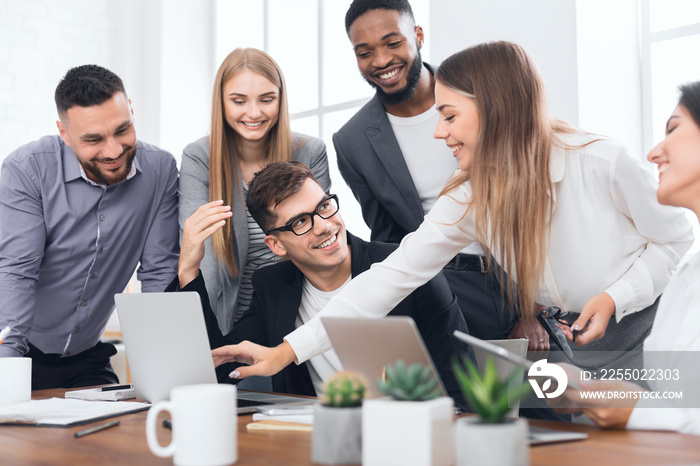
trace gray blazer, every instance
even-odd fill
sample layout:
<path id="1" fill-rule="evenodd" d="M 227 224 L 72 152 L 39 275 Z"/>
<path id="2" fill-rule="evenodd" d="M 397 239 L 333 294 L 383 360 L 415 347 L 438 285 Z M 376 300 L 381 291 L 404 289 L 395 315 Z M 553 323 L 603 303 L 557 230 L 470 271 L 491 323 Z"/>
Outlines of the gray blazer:
<path id="1" fill-rule="evenodd" d="M 376 94 L 372 99 L 359 110 L 333 137 L 333 141 L 341 174 L 360 204 L 364 220 L 370 228 L 372 241 L 399 242 L 408 233 L 417 229 L 424 219 L 423 206 L 399 145 L 386 114 L 386 110 Z M 425 63 L 423 64 L 434 74 L 432 67 Z"/>
<path id="2" fill-rule="evenodd" d="M 197 208 L 209 201 L 209 158 L 208 135 L 185 147 L 182 157 L 179 182 L 179 223 L 181 236 L 185 220 L 191 216 Z M 205 242 L 205 254 L 200 266 L 206 285 L 212 307 L 223 333 L 227 335 L 232 329 L 240 277 L 230 275 L 223 264 L 214 257 L 211 238 Z M 325 143 L 320 139 L 293 132 L 293 144 L 292 159 L 303 162 L 310 167 L 324 191 L 329 192 L 331 186 Z M 234 248 L 238 266 L 240 271 L 244 271 L 248 249 L 248 233 L 244 203 L 237 203 L 232 206 L 233 214 L 232 218 L 235 239 Z M 238 196 L 243 199 L 242 186 Z"/>

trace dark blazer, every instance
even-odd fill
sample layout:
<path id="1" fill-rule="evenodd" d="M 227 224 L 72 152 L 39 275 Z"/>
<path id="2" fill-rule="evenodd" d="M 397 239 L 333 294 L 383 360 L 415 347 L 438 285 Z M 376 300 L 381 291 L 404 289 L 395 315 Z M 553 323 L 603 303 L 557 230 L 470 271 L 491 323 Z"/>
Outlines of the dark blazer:
<path id="1" fill-rule="evenodd" d="M 209 303 L 205 285 L 201 274 L 180 291 L 198 291 L 202 300 L 209 339 L 212 348 L 238 343 L 244 340 L 271 347 L 281 344 L 285 336 L 294 330 L 302 295 L 303 275 L 291 261 L 285 261 L 259 270 L 253 274 L 254 294 L 249 308 L 234 326 L 233 331 L 227 335 L 222 335 Z M 465 353 L 474 354 L 452 336 L 454 330 L 468 331 L 455 297 L 451 292 L 442 273 L 416 290 L 394 308 L 390 314 L 410 316 L 414 319 L 448 392 L 455 400 L 456 405 L 464 408 L 465 404 L 451 368 L 451 360 L 454 355 Z M 398 245 L 375 242 L 368 243 L 348 233 L 348 241 L 351 248 L 351 268 L 353 277 L 368 269 L 372 263 L 383 261 Z M 274 392 L 316 396 L 307 367 L 308 362 L 300 365 L 292 363 L 271 378 Z M 220 382 L 231 382 L 227 375 L 237 364 L 226 364 L 216 370 Z M 166 291 L 176 291 L 178 287 L 177 276 Z"/>
<path id="2" fill-rule="evenodd" d="M 359 110 L 332 138 L 337 156 L 339 171 L 361 205 L 362 214 L 371 231 L 371 240 L 398 243 L 408 233 L 416 230 L 423 220 L 424 216 L 422 203 L 390 123 L 386 115 L 386 110 L 376 94 L 372 99 Z M 424 62 L 427 69 L 434 75 L 433 67 Z"/>

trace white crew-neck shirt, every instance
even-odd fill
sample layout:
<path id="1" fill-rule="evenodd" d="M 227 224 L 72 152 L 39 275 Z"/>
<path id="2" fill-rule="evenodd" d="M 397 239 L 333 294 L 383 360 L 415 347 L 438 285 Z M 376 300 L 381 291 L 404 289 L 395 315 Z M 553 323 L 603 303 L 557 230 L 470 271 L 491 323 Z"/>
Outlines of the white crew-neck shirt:
<path id="1" fill-rule="evenodd" d="M 400 117 L 386 113 L 421 201 L 424 216 L 431 210 L 447 181 L 459 167 L 456 159 L 443 140 L 435 139 L 433 135 L 438 122 L 439 115 L 434 104 L 426 111 L 418 115 L 410 117 Z M 472 243 L 460 251 L 467 254 L 484 255 L 483 249 L 479 243 Z"/>
<path id="2" fill-rule="evenodd" d="M 301 301 L 297 318 L 295 324 L 296 329 L 313 318 L 320 310 L 324 308 L 330 299 L 337 294 L 351 281 L 352 277 L 350 275 L 347 280 L 337 289 L 329 292 L 325 292 L 318 289 L 311 284 L 308 279 L 304 278 Z M 342 365 L 335 351 L 332 349 L 326 352 L 310 358 L 309 373 L 318 397 L 322 394 L 321 384 L 331 376 L 337 372 L 343 369 Z"/>
<path id="3" fill-rule="evenodd" d="M 430 211 L 449 178 L 459 167 L 456 159 L 443 140 L 436 139 L 432 136 L 435 130 L 439 115 L 434 105 L 426 111 L 413 117 L 399 117 L 386 113 L 402 152 L 410 173 L 419 195 L 423 208 L 424 214 Z"/>

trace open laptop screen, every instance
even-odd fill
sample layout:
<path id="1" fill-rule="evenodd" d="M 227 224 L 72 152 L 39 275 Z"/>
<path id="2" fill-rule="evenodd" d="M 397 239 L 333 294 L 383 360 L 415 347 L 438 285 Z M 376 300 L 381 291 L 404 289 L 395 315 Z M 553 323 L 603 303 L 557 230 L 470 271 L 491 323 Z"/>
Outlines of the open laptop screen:
<path id="1" fill-rule="evenodd" d="M 446 396 L 446 391 L 415 323 L 412 318 L 404 316 L 389 316 L 381 319 L 371 318 L 357 318 L 323 317 L 321 319 L 330 340 L 345 370 L 350 370 L 363 374 L 369 383 L 369 397 L 381 396 L 376 387 L 376 379 L 382 376 L 385 367 L 394 364 L 399 358 L 407 364 L 419 363 L 429 366 L 433 374 L 439 382 L 442 393 Z"/>

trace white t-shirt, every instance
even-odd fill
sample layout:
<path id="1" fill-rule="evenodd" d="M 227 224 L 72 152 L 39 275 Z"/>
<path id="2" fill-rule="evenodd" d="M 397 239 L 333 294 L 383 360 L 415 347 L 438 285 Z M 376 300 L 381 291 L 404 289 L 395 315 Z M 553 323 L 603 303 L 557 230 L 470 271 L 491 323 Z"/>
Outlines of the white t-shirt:
<path id="1" fill-rule="evenodd" d="M 324 292 L 316 288 L 305 278 L 303 280 L 303 287 L 301 301 L 297 318 L 295 324 L 296 328 L 301 326 L 317 315 L 320 310 L 324 308 L 330 299 L 337 294 L 351 281 L 352 277 L 350 275 L 345 283 L 336 290 L 328 292 Z M 342 365 L 335 351 L 331 350 L 315 356 L 309 359 L 310 364 L 309 369 L 309 373 L 318 397 L 322 394 L 321 384 L 331 376 L 337 372 L 343 370 Z"/>
<path id="2" fill-rule="evenodd" d="M 424 113 L 410 117 L 399 117 L 386 113 L 422 203 L 424 214 L 430 211 L 449 178 L 459 167 L 456 159 L 443 140 L 436 139 L 432 136 L 438 122 L 439 115 L 434 105 Z"/>
<path id="3" fill-rule="evenodd" d="M 424 215 L 428 213 L 432 208 L 451 175 L 459 168 L 457 161 L 443 140 L 432 137 L 440 117 L 434 105 L 424 113 L 410 117 L 399 117 L 386 113 L 421 201 Z M 466 254 L 484 255 L 483 249 L 479 243 L 472 243 L 460 251 Z"/>
<path id="4" fill-rule="evenodd" d="M 549 171 L 554 185 L 554 212 L 550 222 L 551 236 L 546 258 L 545 278 L 538 289 L 537 301 L 546 306 L 555 305 L 569 311 L 580 312 L 587 299 L 606 291 L 616 303 L 616 320 L 649 306 L 661 294 L 676 266 L 693 242 L 692 229 L 682 209 L 659 205 L 656 196 L 657 182 L 641 161 L 629 156 L 621 144 L 608 140 L 599 140 L 579 149 L 565 150 L 553 145 Z M 320 314 L 327 316 L 383 317 L 398 303 L 418 287 L 432 279 L 453 256 L 476 238 L 474 210 L 465 211 L 471 191 L 469 183 L 464 183 L 445 196 L 441 196 L 418 229 L 405 237 L 398 249 L 385 259 L 354 279 Z M 286 337 L 301 362 L 329 348 L 330 343 L 318 316 L 306 325 L 297 329 Z M 568 146 L 579 146 L 593 140 L 594 136 L 582 133 L 558 135 Z"/>

